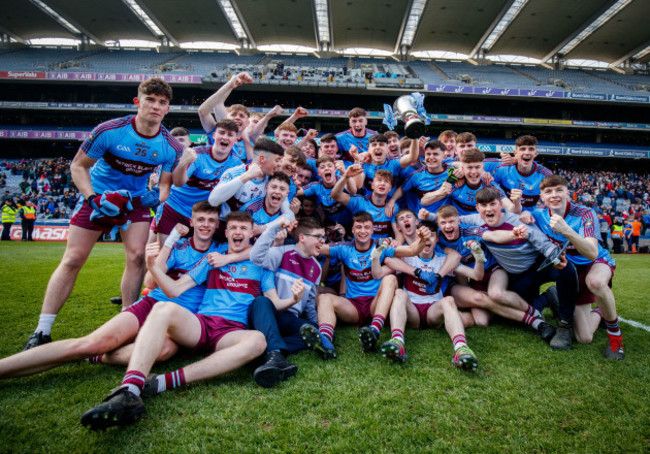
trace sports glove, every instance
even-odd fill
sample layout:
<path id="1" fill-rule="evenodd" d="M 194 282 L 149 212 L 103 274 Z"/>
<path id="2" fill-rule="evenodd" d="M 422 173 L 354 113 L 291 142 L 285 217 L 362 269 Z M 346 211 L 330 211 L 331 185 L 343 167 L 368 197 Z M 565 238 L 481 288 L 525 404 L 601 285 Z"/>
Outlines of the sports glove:
<path id="1" fill-rule="evenodd" d="M 160 202 L 159 198 L 160 196 L 160 189 L 156 185 L 152 190 L 148 191 L 139 198 L 143 206 L 148 207 L 153 207 L 157 206 Z"/>
<path id="2" fill-rule="evenodd" d="M 416 268 L 414 272 L 415 277 L 427 283 L 426 289 L 427 293 L 432 295 L 438 293 L 440 289 L 442 282 L 442 277 L 437 273 L 432 272 L 423 270 L 420 268 Z"/>

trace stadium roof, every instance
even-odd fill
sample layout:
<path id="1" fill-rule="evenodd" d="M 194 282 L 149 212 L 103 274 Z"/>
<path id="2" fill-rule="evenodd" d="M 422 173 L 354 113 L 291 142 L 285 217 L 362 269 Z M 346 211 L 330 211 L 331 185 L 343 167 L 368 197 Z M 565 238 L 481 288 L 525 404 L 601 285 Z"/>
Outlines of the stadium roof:
<path id="1" fill-rule="evenodd" d="M 250 49 L 276 44 L 289 45 L 301 50 L 338 51 L 354 48 L 368 48 L 396 55 L 407 52 L 439 52 L 450 52 L 469 58 L 494 58 L 501 55 L 526 57 L 542 63 L 554 60 L 593 60 L 616 66 L 629 61 L 647 64 L 650 60 L 650 29 L 645 22 L 650 15 L 650 0 L 295 0 L 109 0 L 14 0 L 0 15 L 0 34 L 5 42 L 14 41 L 26 43 L 38 38 L 65 38 L 103 45 L 121 40 L 139 40 L 191 48 L 188 43 L 210 42 L 237 48 Z"/>

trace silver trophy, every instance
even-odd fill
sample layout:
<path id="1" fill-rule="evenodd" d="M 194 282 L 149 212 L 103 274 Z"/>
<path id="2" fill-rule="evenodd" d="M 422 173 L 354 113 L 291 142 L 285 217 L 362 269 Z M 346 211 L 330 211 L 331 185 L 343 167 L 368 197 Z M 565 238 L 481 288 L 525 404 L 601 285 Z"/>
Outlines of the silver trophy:
<path id="1" fill-rule="evenodd" d="M 397 125 L 397 119 L 401 119 L 405 124 L 405 131 L 407 138 L 416 139 L 425 134 L 426 125 L 430 124 L 429 116 L 423 106 L 424 95 L 418 92 L 402 96 L 396 99 L 392 107 L 386 104 L 384 105 L 385 115 L 383 122 L 391 130 Z"/>

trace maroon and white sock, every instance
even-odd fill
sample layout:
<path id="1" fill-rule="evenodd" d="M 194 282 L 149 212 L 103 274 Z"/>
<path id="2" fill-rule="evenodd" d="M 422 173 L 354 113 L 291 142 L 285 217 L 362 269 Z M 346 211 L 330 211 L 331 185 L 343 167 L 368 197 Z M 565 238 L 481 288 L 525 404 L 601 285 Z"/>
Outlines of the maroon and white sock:
<path id="1" fill-rule="evenodd" d="M 454 336 L 452 340 L 454 346 L 454 350 L 456 351 L 462 346 L 467 344 L 466 340 L 465 335 L 461 334 Z"/>
<path id="2" fill-rule="evenodd" d="M 140 396 L 143 387 L 146 380 L 146 376 L 142 372 L 135 370 L 131 370 L 126 373 L 122 382 L 121 387 L 126 388 L 135 395 Z"/>
<path id="3" fill-rule="evenodd" d="M 382 330 L 385 322 L 385 317 L 379 314 L 374 316 L 370 325 L 370 327 L 374 329 L 380 334 Z"/>
<path id="4" fill-rule="evenodd" d="M 406 342 L 405 341 L 404 334 L 403 330 L 399 329 L 392 329 L 391 332 L 391 337 L 392 339 L 396 339 L 402 343 Z"/>
<path id="5" fill-rule="evenodd" d="M 103 363 L 102 362 L 103 354 L 101 354 L 99 355 L 91 357 L 86 360 L 91 364 L 95 364 L 94 365 Z"/>
<path id="6" fill-rule="evenodd" d="M 324 323 L 323 323 L 319 325 L 319 332 L 324 336 L 331 342 L 333 341 L 334 333 L 334 326 L 330 324 Z"/>
<path id="7" fill-rule="evenodd" d="M 540 311 L 539 311 L 532 306 L 530 305 L 528 305 L 528 309 L 526 310 L 526 314 L 531 316 L 535 318 L 542 318 L 543 320 L 543 317 Z"/>
<path id="8" fill-rule="evenodd" d="M 527 313 L 525 313 L 521 321 L 530 326 L 534 329 L 537 329 L 539 325 L 543 320 L 539 318 L 532 316 Z"/>
<path id="9" fill-rule="evenodd" d="M 183 386 L 186 384 L 184 372 L 182 368 L 175 371 L 161 375 L 156 376 L 158 387 L 158 393 L 162 393 L 162 392 Z"/>

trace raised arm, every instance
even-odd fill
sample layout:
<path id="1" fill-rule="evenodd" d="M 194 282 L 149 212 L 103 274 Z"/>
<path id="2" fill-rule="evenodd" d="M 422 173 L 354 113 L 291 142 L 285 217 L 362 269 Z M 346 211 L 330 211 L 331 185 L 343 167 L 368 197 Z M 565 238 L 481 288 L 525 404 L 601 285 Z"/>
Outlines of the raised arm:
<path id="1" fill-rule="evenodd" d="M 217 120 L 227 117 L 227 111 L 225 105 L 225 101 L 233 90 L 245 83 L 250 83 L 254 80 L 247 73 L 243 72 L 233 77 L 227 82 L 216 92 L 204 101 L 199 107 L 198 112 L 202 127 L 207 134 L 216 128 L 216 120 L 211 114 L 213 110 Z"/>
<path id="2" fill-rule="evenodd" d="M 364 172 L 363 171 L 360 165 L 355 164 L 349 167 L 345 172 L 339 179 L 332 190 L 331 197 L 338 202 L 344 205 L 348 205 L 350 201 L 350 195 L 344 192 L 348 179 L 352 179 L 359 174 Z"/>
<path id="3" fill-rule="evenodd" d="M 293 283 L 291 289 L 292 297 L 284 299 L 280 299 L 275 288 L 268 290 L 263 294 L 270 299 L 278 311 L 282 312 L 301 301 L 304 293 L 305 287 L 302 278 L 300 278 Z"/>
<path id="4" fill-rule="evenodd" d="M 434 191 L 427 192 L 421 199 L 421 203 L 423 206 L 427 206 L 439 201 L 443 199 L 449 195 L 453 190 L 453 186 L 448 182 L 444 182 L 441 187 Z"/>
<path id="5" fill-rule="evenodd" d="M 183 149 L 183 153 L 178 163 L 172 174 L 173 180 L 173 184 L 178 187 L 180 187 L 186 184 L 189 178 L 187 174 L 187 170 L 192 163 L 196 161 L 197 155 L 194 149 L 190 147 Z"/>
<path id="6" fill-rule="evenodd" d="M 197 285 L 193 278 L 186 274 L 176 281 L 166 274 L 166 265 L 164 269 L 157 262 L 157 254 L 151 254 L 147 253 L 147 266 L 151 275 L 162 291 L 170 298 L 176 298 L 186 291 L 196 286 Z"/>
<path id="7" fill-rule="evenodd" d="M 419 158 L 419 141 L 411 140 L 410 148 L 409 149 L 409 153 L 405 155 L 400 158 L 400 165 L 403 169 L 416 162 Z"/>

